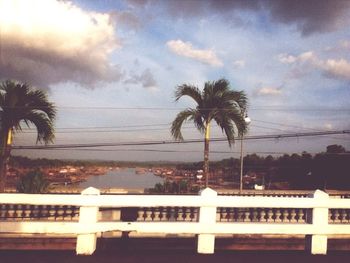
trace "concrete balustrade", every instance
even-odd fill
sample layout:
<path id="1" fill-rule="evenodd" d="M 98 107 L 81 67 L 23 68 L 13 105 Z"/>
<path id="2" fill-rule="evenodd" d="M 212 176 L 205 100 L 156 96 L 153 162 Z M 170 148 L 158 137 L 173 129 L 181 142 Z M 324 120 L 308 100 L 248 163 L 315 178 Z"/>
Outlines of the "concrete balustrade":
<path id="1" fill-rule="evenodd" d="M 291 235 L 305 235 L 307 247 L 312 254 L 327 254 L 327 237 L 350 235 L 350 199 L 342 198 L 334 198 L 319 190 L 308 196 L 301 197 L 231 196 L 218 196 L 216 192 L 208 188 L 203 190 L 198 196 L 136 195 L 101 195 L 98 189 L 88 188 L 79 195 L 58 195 L 0 194 L 0 233 L 21 234 L 69 235 L 75 235 L 77 239 L 76 254 L 92 254 L 96 248 L 97 237 L 101 232 L 116 231 L 161 234 L 190 234 L 198 236 L 198 243 L 197 252 L 202 253 L 214 253 L 216 235 L 226 234 L 248 234 Z"/>

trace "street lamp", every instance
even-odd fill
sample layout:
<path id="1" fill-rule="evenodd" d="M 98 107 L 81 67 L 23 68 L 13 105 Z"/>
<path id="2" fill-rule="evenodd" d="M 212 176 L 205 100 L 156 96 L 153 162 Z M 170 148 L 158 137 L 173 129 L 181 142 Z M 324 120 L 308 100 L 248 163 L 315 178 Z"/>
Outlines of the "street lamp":
<path id="1" fill-rule="evenodd" d="M 241 194 L 243 187 L 243 144 L 244 136 L 242 132 L 241 139 L 241 144 L 240 167 L 240 191 L 239 191 Z M 251 121 L 251 119 L 246 115 L 244 119 L 245 122 L 248 126 Z"/>

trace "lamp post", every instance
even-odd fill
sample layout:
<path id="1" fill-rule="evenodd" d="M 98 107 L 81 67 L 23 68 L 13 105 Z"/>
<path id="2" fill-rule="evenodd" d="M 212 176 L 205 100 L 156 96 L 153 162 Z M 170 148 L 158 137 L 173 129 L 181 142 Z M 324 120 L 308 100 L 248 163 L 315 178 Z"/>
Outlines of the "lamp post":
<path id="1" fill-rule="evenodd" d="M 241 193 L 243 189 L 243 144 L 244 136 L 242 133 L 241 138 L 241 144 L 240 161 L 240 188 L 239 193 Z M 244 119 L 245 123 L 248 125 L 251 121 L 251 119 L 246 115 Z"/>

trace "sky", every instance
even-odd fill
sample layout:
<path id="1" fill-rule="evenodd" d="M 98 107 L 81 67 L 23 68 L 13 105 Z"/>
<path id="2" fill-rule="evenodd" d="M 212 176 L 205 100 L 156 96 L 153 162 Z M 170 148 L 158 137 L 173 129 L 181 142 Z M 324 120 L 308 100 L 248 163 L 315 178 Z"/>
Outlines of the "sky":
<path id="1" fill-rule="evenodd" d="M 176 86 L 186 83 L 202 88 L 205 82 L 225 78 L 230 81 L 232 89 L 245 91 L 249 100 L 248 116 L 252 119 L 244 145 L 244 153 L 270 154 L 299 153 L 304 151 L 315 153 L 325 151 L 329 144 L 340 144 L 350 150 L 350 135 L 340 135 L 262 140 L 249 140 L 249 136 L 322 131 L 349 130 L 350 96 L 350 1 L 344 0 L 280 0 L 233 1 L 221 0 L 105 0 L 101 1 L 85 0 L 66 1 L 46 0 L 0 0 L 0 80 L 15 79 L 47 91 L 49 98 L 57 107 L 56 136 L 54 144 L 61 145 L 78 144 L 165 141 L 171 140 L 170 125 L 179 111 L 195 105 L 189 98 L 182 98 L 175 104 L 174 93 Z M 203 143 L 181 144 L 166 144 L 158 146 L 143 145 L 60 150 L 13 150 L 14 154 L 36 158 L 97 159 L 129 161 L 200 161 L 203 157 Z M 240 143 L 238 139 L 231 149 L 226 142 L 211 142 L 211 159 L 217 160 L 232 157 L 238 158 L 240 154 Z M 35 130 L 25 130 L 15 135 L 14 146 L 35 145 Z M 204 138 L 190 123 L 185 123 L 183 130 L 185 140 Z M 223 137 L 222 132 L 214 124 L 212 137 Z"/>

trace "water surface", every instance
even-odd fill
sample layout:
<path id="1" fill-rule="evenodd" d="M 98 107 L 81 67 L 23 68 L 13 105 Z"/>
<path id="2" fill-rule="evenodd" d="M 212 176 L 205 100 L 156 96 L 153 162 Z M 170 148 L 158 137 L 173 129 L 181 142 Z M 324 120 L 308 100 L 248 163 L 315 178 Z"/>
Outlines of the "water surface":
<path id="1" fill-rule="evenodd" d="M 143 188 L 141 189 L 148 188 L 152 188 L 155 184 L 164 182 L 162 177 L 156 176 L 152 173 L 147 171 L 141 174 L 135 174 L 135 168 L 124 168 L 126 169 L 114 170 L 108 172 L 104 175 L 96 176 L 92 176 L 88 178 L 86 182 L 82 182 L 79 186 L 83 188 L 91 187 L 100 188 L 119 188 L 128 189 Z"/>

